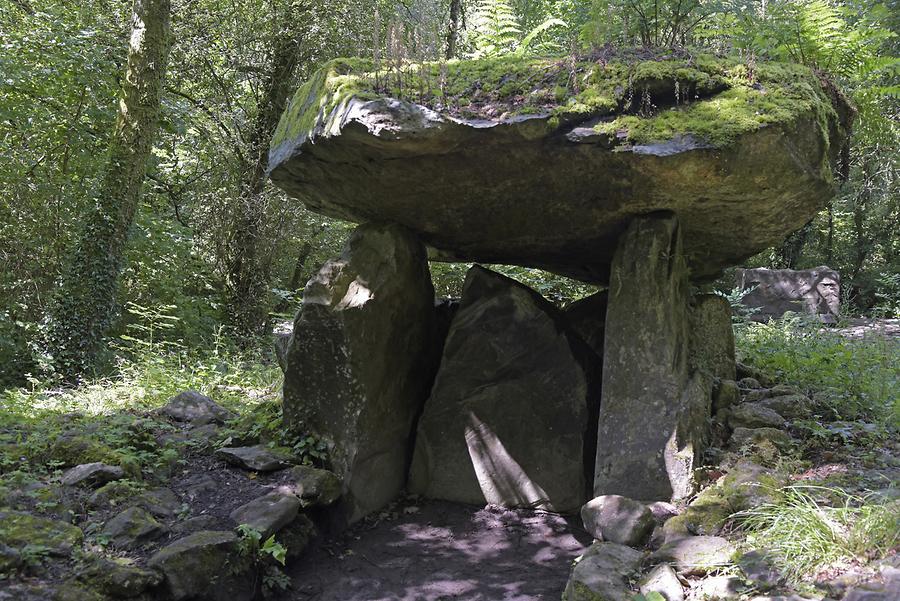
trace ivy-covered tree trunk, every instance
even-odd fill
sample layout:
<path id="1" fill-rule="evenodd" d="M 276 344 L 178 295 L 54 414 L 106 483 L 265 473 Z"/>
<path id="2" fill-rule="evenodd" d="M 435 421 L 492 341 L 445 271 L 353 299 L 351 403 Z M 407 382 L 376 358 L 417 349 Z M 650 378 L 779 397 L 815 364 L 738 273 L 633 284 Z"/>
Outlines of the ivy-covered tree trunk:
<path id="1" fill-rule="evenodd" d="M 274 41 L 269 72 L 249 140 L 249 152 L 242 179 L 240 193 L 234 210 L 233 225 L 229 240 L 227 274 L 229 318 L 238 335 L 245 340 L 261 334 L 268 315 L 268 291 L 271 281 L 271 257 L 265 246 L 264 234 L 268 218 L 264 192 L 268 159 L 269 142 L 293 88 L 294 76 L 300 57 L 297 33 L 292 27 L 284 27 Z"/>
<path id="2" fill-rule="evenodd" d="M 459 25 L 461 9 L 461 0 L 450 0 L 450 8 L 447 38 L 446 54 L 445 55 L 446 59 L 449 60 L 456 57 L 457 51 L 457 46 L 459 30 Z"/>
<path id="3" fill-rule="evenodd" d="M 94 368 L 104 345 L 104 339 L 117 313 L 117 284 L 122 269 L 125 246 L 138 204 L 147 161 L 153 147 L 170 42 L 170 0 L 134 0 L 130 42 L 122 95 L 107 168 L 92 209 L 85 220 L 81 234 L 64 271 L 51 316 L 48 342 L 58 370 L 65 379 L 72 380 Z"/>

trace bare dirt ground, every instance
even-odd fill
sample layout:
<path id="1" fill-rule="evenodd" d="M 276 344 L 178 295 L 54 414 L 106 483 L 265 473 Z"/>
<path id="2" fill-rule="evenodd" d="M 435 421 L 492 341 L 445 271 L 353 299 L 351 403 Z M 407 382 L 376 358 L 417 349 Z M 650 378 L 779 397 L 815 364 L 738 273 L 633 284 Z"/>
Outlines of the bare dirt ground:
<path id="1" fill-rule="evenodd" d="M 294 586 L 282 599 L 293 601 L 515 601 L 558 600 L 565 586 L 571 563 L 591 541 L 577 519 L 532 511 L 483 508 L 440 502 L 424 502 L 420 504 L 401 503 L 375 520 L 365 522 L 336 539 L 320 541 L 289 574 Z"/>

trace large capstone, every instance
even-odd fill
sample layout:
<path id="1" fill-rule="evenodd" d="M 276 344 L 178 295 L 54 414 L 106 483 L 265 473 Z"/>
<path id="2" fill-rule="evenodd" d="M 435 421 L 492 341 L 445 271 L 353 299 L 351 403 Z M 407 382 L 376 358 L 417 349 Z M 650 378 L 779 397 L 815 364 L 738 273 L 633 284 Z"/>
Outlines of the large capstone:
<path id="1" fill-rule="evenodd" d="M 354 231 L 339 258 L 327 262 L 306 286 L 302 307 L 295 321 L 284 380 L 284 414 L 289 425 L 322 438 L 327 444 L 333 471 L 343 480 L 343 508 L 345 520 L 354 521 L 387 503 L 404 487 L 409 460 L 409 439 L 415 418 L 428 394 L 434 371 L 434 296 L 424 247 L 410 231 L 397 225 L 362 225 Z"/>
<path id="2" fill-rule="evenodd" d="M 356 222 L 385 221 L 400 223 L 416 232 L 439 259 L 536 266 L 591 281 L 606 282 L 618 238 L 634 217 L 663 209 L 677 213 L 683 230 L 685 259 L 694 279 L 706 279 L 780 241 L 809 221 L 833 194 L 833 166 L 847 138 L 853 109 L 826 79 L 805 66 L 759 62 L 749 71 L 744 60 L 692 54 L 656 56 L 624 51 L 607 55 L 603 61 L 513 57 L 405 66 L 401 83 L 366 59 L 343 59 L 327 63 L 299 89 L 284 114 L 272 141 L 269 161 L 272 181 L 316 212 Z"/>
<path id="3" fill-rule="evenodd" d="M 592 463 L 597 377 L 600 360 L 576 334 L 567 328 L 564 317 L 535 291 L 501 275 L 475 265 L 467 274 L 460 307 L 452 323 L 434 386 L 418 426 L 410 489 L 432 498 L 475 504 L 491 503 L 512 507 L 535 507 L 563 512 L 576 510 L 589 496 L 584 463 Z"/>
<path id="4" fill-rule="evenodd" d="M 620 240 L 613 264 L 606 322 L 602 390 L 598 433 L 594 495 L 616 494 L 644 501 L 665 500 L 687 496 L 692 490 L 691 476 L 704 442 L 711 401 L 710 380 L 698 373 L 691 375 L 689 364 L 688 272 L 682 252 L 682 235 L 677 218 L 666 213 L 635 219 Z"/>
<path id="5" fill-rule="evenodd" d="M 827 323 L 837 322 L 840 306 L 840 277 L 837 271 L 825 266 L 807 270 L 794 270 L 786 269 L 774 270 L 763 268 L 736 270 L 736 284 L 744 293 L 740 302 L 751 310 L 751 320 L 765 322 L 772 318 L 778 318 L 789 312 L 818 316 Z"/>

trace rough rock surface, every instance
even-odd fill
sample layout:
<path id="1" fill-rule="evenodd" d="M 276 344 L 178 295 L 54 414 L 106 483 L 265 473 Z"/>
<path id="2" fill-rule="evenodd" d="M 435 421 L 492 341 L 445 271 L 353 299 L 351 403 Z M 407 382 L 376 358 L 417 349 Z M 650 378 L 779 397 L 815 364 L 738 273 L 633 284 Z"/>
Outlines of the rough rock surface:
<path id="1" fill-rule="evenodd" d="M 254 595 L 253 579 L 242 572 L 237 550 L 238 540 L 234 533 L 227 531 L 202 531 L 180 539 L 155 554 L 148 562 L 149 567 L 158 569 L 163 573 L 168 591 L 174 601 L 182 601 L 187 599 L 207 601 L 249 601 Z"/>
<path id="2" fill-rule="evenodd" d="M 100 486 L 109 482 L 121 479 L 125 476 L 124 471 L 121 467 L 108 465 L 98 462 L 79 465 L 68 470 L 62 476 L 61 483 L 65 486 L 86 486 L 91 487 Z"/>
<path id="3" fill-rule="evenodd" d="M 257 445 L 249 447 L 223 447 L 215 452 L 215 456 L 225 461 L 231 465 L 254 471 L 265 472 L 276 471 L 288 467 L 297 460 L 287 453 L 269 447 L 265 445 Z"/>
<path id="4" fill-rule="evenodd" d="M 681 254 L 681 234 L 677 219 L 668 215 L 654 215 L 634 220 L 620 241 L 612 269 L 614 283 L 611 288 L 607 316 L 594 488 L 594 495 L 617 494 L 644 501 L 666 500 L 685 497 L 692 492 L 692 472 L 705 444 L 708 417 L 711 411 L 711 392 L 708 377 L 697 374 L 691 378 L 688 362 L 688 284 L 686 267 Z"/>
<path id="5" fill-rule="evenodd" d="M 649 592 L 656 592 L 663 596 L 666 601 L 684 601 L 684 591 L 675 571 L 672 567 L 666 564 L 661 564 L 653 569 L 641 579 L 639 584 L 641 593 L 646 596 Z"/>
<path id="6" fill-rule="evenodd" d="M 763 322 L 783 316 L 787 311 L 818 316 L 828 323 L 836 323 L 840 307 L 840 275 L 826 265 L 808 270 L 774 270 L 762 268 L 736 270 L 736 283 L 739 288 L 748 292 L 740 300 L 745 306 L 757 309 L 750 319 Z"/>
<path id="7" fill-rule="evenodd" d="M 692 369 L 702 372 L 722 381 L 733 381 L 736 376 L 735 348 L 731 308 L 727 299 L 721 296 L 712 294 L 705 294 L 694 297 L 689 316 L 691 365 Z"/>
<path id="8" fill-rule="evenodd" d="M 202 425 L 212 423 L 222 423 L 232 416 L 231 412 L 224 408 L 207 396 L 195 391 L 184 391 L 175 396 L 159 409 L 159 413 L 177 421 L 190 422 L 195 425 Z"/>
<path id="9" fill-rule="evenodd" d="M 344 483 L 342 506 L 350 523 L 389 502 L 404 487 L 409 457 L 409 442 L 414 420 L 428 394 L 436 361 L 434 344 L 434 295 L 424 247 L 413 234 L 401 226 L 368 224 L 355 229 L 339 258 L 327 262 L 306 286 L 302 307 L 295 321 L 284 385 L 284 415 L 288 423 L 316 434 L 327 443 L 332 468 Z"/>
<path id="10" fill-rule="evenodd" d="M 654 517 L 650 509 L 642 503 L 617 495 L 605 495 L 593 499 L 583 506 L 581 510 L 581 515 L 585 530 L 597 539 L 633 547 L 639 547 L 646 539 L 652 530 L 655 523 Z"/>
<path id="11" fill-rule="evenodd" d="M 102 530 L 102 534 L 114 543 L 117 547 L 129 548 L 137 546 L 162 535 L 167 529 L 160 523 L 147 511 L 138 507 L 132 507 L 123 511 L 107 522 Z"/>
<path id="12" fill-rule="evenodd" d="M 759 404 L 751 403 L 743 403 L 731 409 L 729 419 L 729 423 L 732 428 L 782 428 L 785 424 L 785 419 L 778 413 L 772 409 Z"/>
<path id="13" fill-rule="evenodd" d="M 594 372 L 600 361 L 581 339 L 566 329 L 564 319 L 554 307 L 534 291 L 513 280 L 476 265 L 467 273 L 460 308 L 452 323 L 437 377 L 419 423 L 409 489 L 431 498 L 478 504 L 486 502 L 511 507 L 534 507 L 564 512 L 578 509 L 588 497 L 584 459 L 590 457 L 593 422 L 590 418 L 596 400 Z"/>
<path id="14" fill-rule="evenodd" d="M 698 60 L 682 58 L 577 62 L 574 80 L 568 66 L 555 59 L 509 57 L 504 64 L 470 61 L 424 67 L 431 73 L 426 83 L 405 82 L 404 91 L 377 89 L 369 60 L 340 60 L 325 65 L 298 92 L 286 110 L 272 142 L 269 162 L 273 181 L 316 212 L 357 222 L 390 221 L 410 227 L 446 259 L 540 267 L 594 281 L 606 281 L 617 238 L 634 216 L 661 210 L 677 212 L 685 227 L 686 255 L 694 277 L 708 277 L 778 242 L 808 221 L 832 193 L 831 163 L 843 144 L 851 110 L 839 94 L 804 67 L 758 63 L 754 82 L 740 75 L 747 68 L 738 61 L 708 57 Z M 643 117 L 626 92 L 630 88 L 664 110 Z M 449 81 L 468 105 L 462 107 L 437 92 L 438 81 Z M 678 88 L 696 100 L 676 106 Z M 567 81 L 583 81 L 577 94 Z M 740 235 L 722 224 L 740 224 Z M 561 102 L 553 97 L 561 90 L 569 90 Z M 430 89 L 424 98 L 409 90 Z"/>
<path id="15" fill-rule="evenodd" d="M 599 542 L 593 544 L 583 555 L 573 569 L 562 597 L 562 601 L 630 601 L 635 593 L 630 587 L 631 581 L 639 571 L 643 553 L 625 546 L 607 542 Z"/>
<path id="16" fill-rule="evenodd" d="M 341 493 L 341 481 L 335 474 L 329 471 L 308 466 L 300 465 L 291 469 L 288 475 L 289 483 L 279 487 L 279 491 L 288 492 L 297 496 L 305 506 L 327 506 L 337 501 Z"/>
<path id="17" fill-rule="evenodd" d="M 297 516 L 301 507 L 301 503 L 297 496 L 275 492 L 261 497 L 237 508 L 230 514 L 231 520 L 240 525 L 248 525 L 261 533 L 263 541 L 292 522 Z"/>
<path id="18" fill-rule="evenodd" d="M 0 530 L 3 534 L 2 542 L 15 550 L 29 545 L 33 545 L 46 548 L 49 554 L 59 556 L 69 555 L 83 540 L 84 536 L 82 530 L 75 526 L 61 521 L 41 517 L 18 511 L 0 511 Z"/>
<path id="19" fill-rule="evenodd" d="M 669 563 L 681 574 L 690 575 L 704 574 L 721 568 L 729 564 L 735 552 L 733 545 L 723 538 L 712 536 L 691 536 L 667 542 L 658 550 L 649 556 L 648 562 L 652 564 Z"/>

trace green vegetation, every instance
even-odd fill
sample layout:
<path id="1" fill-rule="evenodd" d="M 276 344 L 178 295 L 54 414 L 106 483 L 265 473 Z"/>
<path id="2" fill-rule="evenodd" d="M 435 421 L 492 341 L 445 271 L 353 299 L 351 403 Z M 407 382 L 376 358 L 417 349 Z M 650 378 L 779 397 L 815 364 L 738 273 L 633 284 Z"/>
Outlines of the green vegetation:
<path id="1" fill-rule="evenodd" d="M 828 416 L 840 420 L 873 420 L 879 423 L 900 427 L 900 347 L 895 340 L 879 336 L 868 337 L 860 340 L 848 338 L 822 329 L 821 325 L 788 318 L 766 324 L 745 324 L 736 326 L 736 341 L 740 358 L 772 375 L 780 382 L 795 384 L 812 393 Z"/>
<path id="2" fill-rule="evenodd" d="M 784 488 L 776 502 L 767 503 L 734 515 L 739 524 L 748 534 L 747 545 L 752 548 L 765 549 L 767 556 L 776 561 L 787 577 L 796 584 L 842 560 L 847 561 L 862 557 L 877 559 L 885 557 L 900 544 L 900 507 L 898 503 L 850 495 L 837 488 L 798 485 Z"/>

